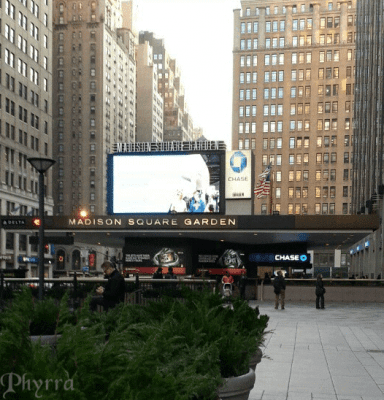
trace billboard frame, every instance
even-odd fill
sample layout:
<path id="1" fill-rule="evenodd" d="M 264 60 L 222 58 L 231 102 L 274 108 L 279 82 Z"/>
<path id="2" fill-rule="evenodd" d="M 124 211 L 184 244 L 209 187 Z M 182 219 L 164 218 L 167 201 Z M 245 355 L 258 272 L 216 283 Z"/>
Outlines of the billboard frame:
<path id="1" fill-rule="evenodd" d="M 205 155 L 216 155 L 219 159 L 220 166 L 219 177 L 219 191 L 220 195 L 219 200 L 219 212 L 211 213 L 199 213 L 179 212 L 174 215 L 196 215 L 194 216 L 203 215 L 225 215 L 225 206 L 226 202 L 225 195 L 225 170 L 226 168 L 225 163 L 226 151 L 223 149 L 213 149 L 205 150 L 197 149 L 199 150 L 177 151 L 165 151 L 137 152 L 138 151 L 131 152 L 119 152 L 108 154 L 107 159 L 107 215 L 152 215 L 154 214 L 162 216 L 174 214 L 167 212 L 162 213 L 156 212 L 142 212 L 138 213 L 128 212 L 113 212 L 113 189 L 114 179 L 113 175 L 114 171 L 114 161 L 115 157 L 132 156 L 140 157 L 141 156 L 160 156 L 189 155 L 196 154 L 204 156 Z"/>

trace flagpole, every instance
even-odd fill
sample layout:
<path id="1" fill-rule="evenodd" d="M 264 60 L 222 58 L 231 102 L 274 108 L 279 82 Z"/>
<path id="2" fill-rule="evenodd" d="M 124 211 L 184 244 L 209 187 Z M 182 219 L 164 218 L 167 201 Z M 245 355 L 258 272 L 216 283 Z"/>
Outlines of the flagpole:
<path id="1" fill-rule="evenodd" d="M 254 194 L 256 195 L 256 198 L 268 197 L 270 195 L 271 187 L 271 163 L 264 171 L 263 173 L 259 175 L 260 180 L 254 190 Z"/>

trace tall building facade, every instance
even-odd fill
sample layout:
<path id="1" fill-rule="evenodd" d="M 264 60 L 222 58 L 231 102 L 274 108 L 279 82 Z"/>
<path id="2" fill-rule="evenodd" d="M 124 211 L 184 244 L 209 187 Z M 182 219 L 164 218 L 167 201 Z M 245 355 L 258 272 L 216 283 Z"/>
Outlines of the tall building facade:
<path id="1" fill-rule="evenodd" d="M 241 2 L 241 9 L 234 10 L 233 124 L 232 131 L 233 148 L 253 150 L 255 157 L 256 179 L 268 165 L 272 165 L 271 195 L 255 201 L 255 214 L 268 214 L 272 212 L 283 214 L 350 214 L 351 194 L 351 167 L 354 74 L 355 64 L 355 1 L 319 1 L 314 3 L 279 0 L 272 2 L 250 0 Z"/>
<path id="2" fill-rule="evenodd" d="M 384 56 L 382 46 L 384 40 L 382 33 L 384 26 L 384 21 L 382 17 L 384 7 L 382 3 L 377 1 L 359 1 L 357 7 L 357 16 L 356 63 L 355 122 L 354 131 L 353 184 L 352 213 L 370 212 L 375 195 L 384 194 L 384 165 L 383 161 L 384 155 L 384 132 L 383 119 L 384 93 L 383 78 Z"/>
<path id="3" fill-rule="evenodd" d="M 153 62 L 157 65 L 158 79 L 158 91 L 161 95 L 163 99 L 164 108 L 163 141 L 191 141 L 193 136 L 193 122 L 188 110 L 185 98 L 185 92 L 181 80 L 181 74 L 176 59 L 172 59 L 165 47 L 163 39 L 157 39 L 152 32 L 145 31 L 139 33 L 139 43 L 142 44 L 148 42 L 153 49 Z"/>
<path id="4" fill-rule="evenodd" d="M 384 85 L 383 73 L 384 65 L 383 43 L 384 17 L 383 19 L 384 7 L 383 2 L 362 0 L 357 2 L 356 68 L 355 107 L 354 111 L 353 168 L 352 197 L 352 213 L 357 214 L 378 213 L 383 220 L 384 212 L 384 164 L 384 129 L 383 125 Z M 364 240 L 358 243 L 350 249 L 352 263 L 351 272 L 358 276 L 366 275 L 370 278 L 384 277 L 384 227 L 382 223 L 380 228 Z"/>
<path id="5" fill-rule="evenodd" d="M 136 39 L 131 26 L 124 26 L 122 21 L 131 21 L 128 15 L 124 17 L 121 0 L 98 0 L 87 2 L 75 0 L 53 0 L 53 59 L 54 73 L 53 96 L 54 146 L 52 151 L 57 162 L 54 169 L 55 191 L 55 214 L 60 215 L 76 215 L 80 209 L 85 209 L 92 214 L 106 215 L 107 173 L 107 157 L 112 151 L 113 145 L 118 142 L 135 142 L 136 104 L 136 60 L 135 47 Z M 125 6 L 124 10 L 129 12 L 130 8 Z"/>
<path id="6" fill-rule="evenodd" d="M 164 106 L 162 97 L 158 90 L 158 76 L 157 65 L 153 61 L 153 49 L 147 40 L 138 45 L 137 54 L 137 109 L 136 138 L 138 142 L 163 142 L 163 136 Z"/>
<path id="7" fill-rule="evenodd" d="M 52 94 L 50 89 L 52 82 L 52 55 L 51 51 L 52 39 L 52 2 L 48 0 L 2 0 L 0 4 L 1 34 L 0 81 L 1 86 L 0 101 L 0 209 L 1 215 L 38 215 L 38 174 L 26 160 L 31 157 L 52 158 Z M 37 247 L 30 245 L 26 234 L 13 233 L 0 229 L 0 268 L 28 268 L 31 275 L 36 276 L 38 266 L 25 260 L 37 256 Z M 51 172 L 47 172 L 45 179 L 45 212 L 52 216 L 53 209 Z"/>

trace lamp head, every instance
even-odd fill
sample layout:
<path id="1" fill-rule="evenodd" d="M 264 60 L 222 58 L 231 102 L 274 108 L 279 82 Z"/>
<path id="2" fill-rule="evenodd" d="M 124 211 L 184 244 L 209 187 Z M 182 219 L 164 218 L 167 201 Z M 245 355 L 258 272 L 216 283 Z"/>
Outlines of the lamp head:
<path id="1" fill-rule="evenodd" d="M 52 159 L 44 158 L 39 158 L 35 157 L 37 158 L 28 158 L 27 161 L 40 173 L 45 173 L 56 161 Z"/>

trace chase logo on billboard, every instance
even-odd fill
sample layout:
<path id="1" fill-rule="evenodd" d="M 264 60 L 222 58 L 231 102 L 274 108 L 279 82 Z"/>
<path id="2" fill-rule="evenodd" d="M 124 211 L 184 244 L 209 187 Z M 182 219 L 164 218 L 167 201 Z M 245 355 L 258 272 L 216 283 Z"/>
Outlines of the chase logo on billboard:
<path id="1" fill-rule="evenodd" d="M 276 254 L 275 257 L 275 261 L 294 261 L 307 262 L 308 260 L 308 256 L 305 254 Z"/>
<path id="2" fill-rule="evenodd" d="M 308 254 L 284 254 L 262 253 L 254 253 L 249 256 L 249 260 L 252 262 L 259 262 L 257 263 L 263 262 L 267 263 L 282 262 L 295 262 L 304 263 L 309 262 L 309 258 Z"/>
<path id="3" fill-rule="evenodd" d="M 230 165 L 232 169 L 235 173 L 241 173 L 247 166 L 247 157 L 240 151 L 236 151 L 232 156 L 230 160 Z"/>

